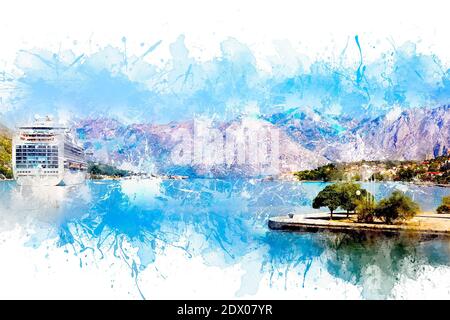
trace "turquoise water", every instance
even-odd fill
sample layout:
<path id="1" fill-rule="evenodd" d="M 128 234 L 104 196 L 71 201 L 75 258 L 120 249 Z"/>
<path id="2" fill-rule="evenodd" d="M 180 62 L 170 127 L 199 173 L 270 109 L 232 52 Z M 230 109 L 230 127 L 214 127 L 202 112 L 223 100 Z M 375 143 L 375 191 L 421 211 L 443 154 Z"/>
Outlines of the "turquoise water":
<path id="1" fill-rule="evenodd" d="M 13 182 L 0 182 L 0 232 L 5 232 L 19 226 L 27 227 L 29 238 L 24 245 L 38 249 L 47 239 L 56 239 L 56 250 L 69 250 L 73 253 L 95 252 L 103 256 L 113 255 L 129 267 L 129 273 L 115 276 L 133 278 L 141 296 L 145 297 L 147 288 L 139 280 L 140 275 L 174 247 L 181 252 L 186 260 L 200 256 L 205 265 L 222 268 L 240 264 L 248 254 L 256 257 L 249 271 L 262 276 L 241 278 L 240 294 L 257 297 L 261 286 L 282 286 L 308 289 L 308 277 L 321 278 L 323 273 L 360 288 L 362 298 L 389 298 L 400 278 L 405 276 L 414 281 L 428 268 L 444 268 L 445 276 L 450 276 L 450 243 L 445 240 L 419 241 L 408 239 L 379 238 L 357 239 L 341 235 L 286 233 L 267 229 L 267 217 L 293 212 L 311 212 L 311 200 L 327 184 L 270 181 L 197 179 L 187 180 L 156 180 L 90 181 L 81 186 L 69 187 L 27 188 L 18 186 Z M 449 194 L 449 189 L 390 183 L 364 185 L 380 198 L 397 189 L 407 192 L 427 211 L 435 210 L 443 196 Z M 131 254 L 123 247 L 124 240 L 136 248 L 136 255 Z M 269 283 L 259 283 L 263 275 L 269 277 Z M 377 275 L 368 277 L 368 270 L 375 270 Z M 337 293 L 337 298 L 345 298 L 345 292 Z M 84 263 L 80 256 L 80 266 Z M 439 287 L 442 283 L 432 283 Z"/>

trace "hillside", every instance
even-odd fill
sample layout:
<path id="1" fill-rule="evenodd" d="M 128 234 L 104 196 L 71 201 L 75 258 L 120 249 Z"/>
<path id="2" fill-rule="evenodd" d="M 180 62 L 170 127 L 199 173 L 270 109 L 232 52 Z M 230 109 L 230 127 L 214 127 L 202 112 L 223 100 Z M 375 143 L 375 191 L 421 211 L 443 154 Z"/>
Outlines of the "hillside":
<path id="1" fill-rule="evenodd" d="M 163 174 L 171 174 L 193 176 L 207 176 L 222 177 L 234 175 L 239 176 L 254 176 L 275 174 L 279 172 L 288 172 L 306 169 L 325 164 L 327 160 L 297 143 L 287 134 L 269 122 L 262 119 L 241 117 L 229 122 L 220 122 L 210 123 L 189 121 L 165 124 L 140 124 L 124 125 L 110 119 L 90 119 L 82 121 L 77 125 L 77 132 L 86 149 L 94 154 L 94 160 L 115 165 L 121 168 L 139 171 L 145 171 Z M 245 147 L 249 139 L 256 139 L 258 144 L 270 144 L 271 138 L 266 132 L 271 132 L 277 139 L 280 152 L 274 163 L 268 163 L 264 157 L 260 157 L 254 161 L 250 158 L 258 156 Z M 235 143 L 240 145 L 228 150 L 224 147 L 224 137 L 233 137 Z M 173 156 L 180 152 L 191 155 L 186 159 L 181 158 L 174 162 Z M 192 141 L 194 134 L 202 135 L 201 143 Z M 247 161 L 239 161 L 235 153 L 239 150 Z M 275 150 L 268 150 L 268 156 L 275 155 Z M 201 130 L 211 130 L 203 134 Z"/>
<path id="2" fill-rule="evenodd" d="M 335 181 L 344 180 L 367 181 L 403 181 L 410 182 L 431 183 L 443 185 L 450 185 L 450 155 L 446 155 L 427 160 L 414 161 L 410 160 L 402 161 L 394 161 L 390 160 L 384 161 L 363 161 L 348 163 L 329 164 L 317 168 L 313 170 L 306 170 L 293 173 L 298 180 L 307 181 Z"/>
<path id="3" fill-rule="evenodd" d="M 303 108 L 294 108 L 281 113 L 266 116 L 250 117 L 241 116 L 230 121 L 192 120 L 160 124 L 146 123 L 124 124 L 114 119 L 103 118 L 79 120 L 74 126 L 79 138 L 88 152 L 93 155 L 91 160 L 113 165 L 120 169 L 150 173 L 210 177 L 245 176 L 257 176 L 272 175 L 313 169 L 328 163 L 349 163 L 357 161 L 394 160 L 398 161 L 430 159 L 448 154 L 450 146 L 450 106 L 446 105 L 434 108 L 420 108 L 391 112 L 373 119 L 365 119 L 358 122 L 347 117 L 325 115 L 316 110 L 310 110 Z M 11 149 L 10 130 L 0 124 L 0 174 L 11 178 Z M 277 163 L 271 163 L 248 148 L 250 141 L 267 148 L 268 154 Z M 226 148 L 226 137 L 232 137 L 235 141 L 232 150 Z M 273 146 L 271 134 L 276 134 L 277 150 L 272 150 Z M 192 138 L 199 132 L 204 135 L 202 139 Z M 239 161 L 239 152 L 243 152 L 244 161 Z M 174 161 L 174 155 L 180 159 Z M 256 162 L 251 160 L 259 156 Z M 186 135 L 190 138 L 183 140 Z"/>
<path id="4" fill-rule="evenodd" d="M 450 146 L 450 105 L 444 105 L 433 108 L 414 108 L 406 110 L 392 110 L 386 114 L 373 119 L 364 119 L 358 122 L 340 117 L 331 117 L 316 111 L 307 112 L 299 108 L 290 110 L 268 117 L 270 121 L 286 132 L 298 143 L 332 162 L 349 162 L 365 160 L 417 160 L 446 155 Z"/>
<path id="5" fill-rule="evenodd" d="M 388 114 L 368 122 L 363 123 L 351 132 L 360 137 L 372 154 L 371 159 L 418 160 L 446 155 L 450 147 L 450 104 L 433 109 L 417 108 L 408 110 L 401 112 L 399 116 L 393 117 Z"/>
<path id="6" fill-rule="evenodd" d="M 86 148 L 94 154 L 94 160 L 112 164 L 126 169 L 166 174 L 176 174 L 192 176 L 247 176 L 270 175 L 312 169 L 330 162 L 336 163 L 366 160 L 421 160 L 447 154 L 450 144 L 450 106 L 443 106 L 431 109 L 411 109 L 403 112 L 389 113 L 374 119 L 367 119 L 357 122 L 348 118 L 324 115 L 317 111 L 310 111 L 298 108 L 291 109 L 283 113 L 257 117 L 238 117 L 232 121 L 224 122 L 208 120 L 202 124 L 213 129 L 217 137 L 211 136 L 201 142 L 206 153 L 215 153 L 220 158 L 234 156 L 233 152 L 224 148 L 217 150 L 207 145 L 214 139 L 223 139 L 230 134 L 241 141 L 251 138 L 264 145 L 269 139 L 260 133 L 262 128 L 276 133 L 279 137 L 279 164 L 275 167 L 265 165 L 233 162 L 227 166 L 222 162 L 209 162 L 174 164 L 171 157 L 180 145 L 181 137 L 186 134 L 193 136 L 195 128 L 194 120 L 164 124 L 145 123 L 126 125 L 112 119 L 85 119 L 76 124 L 77 131 Z M 189 145 L 188 151 L 192 150 L 193 145 Z"/>
<path id="7" fill-rule="evenodd" d="M 6 127 L 0 124 L 0 179 L 8 178 L 12 178 L 11 161 L 12 146 L 11 143 L 11 134 L 10 130 Z"/>

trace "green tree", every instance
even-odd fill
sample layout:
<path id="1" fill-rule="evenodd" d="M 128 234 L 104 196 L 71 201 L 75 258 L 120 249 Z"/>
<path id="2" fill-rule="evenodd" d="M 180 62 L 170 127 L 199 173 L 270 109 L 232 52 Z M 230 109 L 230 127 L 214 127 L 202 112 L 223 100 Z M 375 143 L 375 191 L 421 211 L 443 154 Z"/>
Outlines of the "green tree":
<path id="1" fill-rule="evenodd" d="M 98 165 L 94 164 L 93 164 L 88 167 L 88 171 L 89 173 L 94 175 L 98 175 L 102 174 L 102 172 L 99 167 Z"/>
<path id="2" fill-rule="evenodd" d="M 339 193 L 340 203 L 340 207 L 347 211 L 347 218 L 350 212 L 355 210 L 357 206 L 357 202 L 356 201 L 362 198 L 367 196 L 368 194 L 367 190 L 361 188 L 361 185 L 356 183 L 350 182 L 340 183 L 336 184 L 336 188 Z"/>
<path id="3" fill-rule="evenodd" d="M 370 178 L 370 180 L 377 181 L 384 181 L 385 179 L 385 177 L 379 172 L 375 172 Z"/>
<path id="4" fill-rule="evenodd" d="M 374 221 L 375 213 L 375 207 L 376 209 L 375 202 L 372 196 L 371 198 L 368 197 L 363 197 L 363 198 L 356 200 L 356 206 L 357 218 L 358 222 L 362 222 L 371 223 Z"/>
<path id="5" fill-rule="evenodd" d="M 13 174 L 12 173 L 11 164 L 12 146 L 11 139 L 5 136 L 0 135 L 0 176 L 4 176 L 6 178 L 12 178 Z"/>
<path id="6" fill-rule="evenodd" d="M 407 167 L 408 168 L 401 168 L 398 172 L 396 179 L 396 180 L 403 181 L 411 181 L 416 175 L 415 171 L 411 168 Z"/>
<path id="7" fill-rule="evenodd" d="M 330 211 L 330 218 L 333 219 L 333 212 L 340 206 L 341 202 L 340 193 L 337 187 L 334 183 L 333 185 L 329 185 L 319 192 L 313 201 L 312 207 L 316 209 L 323 207 L 327 207 Z"/>
<path id="8" fill-rule="evenodd" d="M 303 180 L 309 181 L 314 180 L 321 180 L 321 178 L 319 176 L 319 172 L 316 170 L 304 170 L 306 171 L 301 171 L 294 173 L 298 180 L 302 181 Z"/>
<path id="9" fill-rule="evenodd" d="M 110 165 L 89 163 L 88 169 L 88 173 L 89 173 L 95 176 L 102 175 L 120 177 L 122 177 L 130 175 L 130 172 L 126 171 L 127 170 L 122 170 Z"/>
<path id="10" fill-rule="evenodd" d="M 325 182 L 342 180 L 343 178 L 343 174 L 342 170 L 338 168 L 335 164 L 327 164 L 327 165 L 320 167 L 317 169 L 319 173 L 318 175 L 320 179 L 324 181 Z"/>
<path id="11" fill-rule="evenodd" d="M 450 195 L 448 196 L 444 196 L 442 199 L 441 205 L 436 210 L 438 214 L 450 214 Z"/>
<path id="12" fill-rule="evenodd" d="M 381 200 L 378 204 L 375 209 L 375 216 L 381 219 L 386 223 L 390 224 L 398 220 L 404 220 L 409 219 L 415 216 L 420 210 L 419 205 L 401 191 L 394 191 L 389 197 Z"/>
<path id="13" fill-rule="evenodd" d="M 319 167 L 313 170 L 307 170 L 301 171 L 294 173 L 298 180 L 320 180 L 325 182 L 332 181 L 336 181 L 343 180 L 344 176 L 344 170 L 338 167 L 334 164 L 331 163 L 326 165 Z"/>
<path id="14" fill-rule="evenodd" d="M 446 171 L 448 172 L 445 172 L 440 176 L 435 177 L 436 182 L 442 184 L 450 184 L 450 171 Z"/>
<path id="15" fill-rule="evenodd" d="M 435 172 L 440 170 L 440 163 L 438 162 L 433 161 L 433 162 L 429 164 L 428 168 L 428 172 L 429 171 Z"/>

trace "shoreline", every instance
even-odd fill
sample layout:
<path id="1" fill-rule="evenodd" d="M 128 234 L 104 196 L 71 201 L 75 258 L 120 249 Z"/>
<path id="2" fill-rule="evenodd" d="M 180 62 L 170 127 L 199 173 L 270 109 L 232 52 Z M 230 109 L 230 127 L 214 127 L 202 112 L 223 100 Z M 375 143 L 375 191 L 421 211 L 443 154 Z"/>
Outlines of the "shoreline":
<path id="1" fill-rule="evenodd" d="M 101 178 L 97 178 L 89 177 L 85 179 L 93 181 L 98 180 L 120 180 L 143 179 L 148 179 L 159 178 L 165 180 L 178 180 L 201 179 L 221 179 L 226 180 L 231 178 L 221 177 L 195 177 L 172 175 L 156 175 L 152 176 L 127 176 L 123 177 L 107 176 L 101 176 Z M 332 181 L 310 180 L 302 180 L 288 179 L 270 176 L 262 178 L 260 177 L 242 177 L 239 179 L 254 179 L 260 182 L 272 182 L 277 181 L 288 182 L 311 183 L 330 183 L 343 182 L 341 181 Z M 386 180 L 382 181 L 373 181 L 379 183 L 397 183 L 414 185 L 427 187 L 431 187 L 450 188 L 450 184 L 443 184 L 423 182 L 396 181 L 395 181 Z M 12 177 L 11 179 L 0 179 L 0 181 L 15 181 Z M 367 181 L 351 181 L 357 183 L 367 183 Z"/>
<path id="2" fill-rule="evenodd" d="M 380 181 L 376 180 L 375 183 L 396 183 L 409 184 L 421 186 L 435 187 L 450 188 L 450 184 L 443 184 L 428 182 L 423 182 L 417 181 L 419 182 L 409 181 L 404 181 L 384 180 Z M 342 181 L 336 180 L 338 181 L 331 180 L 333 181 L 311 180 L 301 180 L 291 179 L 275 178 L 271 181 L 279 180 L 280 181 L 295 182 L 308 183 L 306 182 L 325 183 L 330 183 L 345 182 L 347 181 Z M 372 182 L 370 181 L 352 181 L 350 182 L 359 183 L 363 183 Z"/>
<path id="3" fill-rule="evenodd" d="M 168 176 L 159 176 L 155 175 L 149 176 L 126 176 L 122 177 L 112 176 L 105 176 L 101 175 L 103 176 L 92 177 L 92 176 L 85 179 L 88 180 L 94 181 L 111 180 L 117 181 L 126 180 L 139 180 L 146 179 L 144 180 L 151 179 L 174 180 L 186 180 L 190 178 L 191 177 L 185 176 L 178 176 L 174 175 Z"/>
<path id="4" fill-rule="evenodd" d="M 418 236 L 424 238 L 434 238 L 439 237 L 446 238 L 450 238 L 450 214 L 440 214 L 429 212 L 422 212 L 407 222 L 399 224 L 386 224 L 381 222 L 369 223 L 356 222 L 355 216 L 346 217 L 346 213 L 336 213 L 333 220 L 329 220 L 329 213 L 295 214 L 291 217 L 287 215 L 269 218 L 268 225 L 269 229 L 273 230 L 316 233 L 316 232 L 334 232 L 355 234 L 368 233 L 375 233 L 387 235 L 401 235 Z"/>

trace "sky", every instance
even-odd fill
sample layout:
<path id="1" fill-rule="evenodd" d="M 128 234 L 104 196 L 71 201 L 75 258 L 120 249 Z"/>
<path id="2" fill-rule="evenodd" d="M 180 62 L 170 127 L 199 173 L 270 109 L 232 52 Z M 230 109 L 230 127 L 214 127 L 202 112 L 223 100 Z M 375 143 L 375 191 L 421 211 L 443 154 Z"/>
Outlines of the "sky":
<path id="1" fill-rule="evenodd" d="M 30 1 L 21 0 L 1 4 L 0 35 L 2 46 L 0 53 L 0 70 L 4 75 L 0 87 L 0 121 L 11 123 L 23 120 L 23 114 L 56 112 L 61 118 L 79 115 L 106 113 L 132 122 L 141 119 L 163 122 L 204 113 L 229 118 L 246 111 L 269 113 L 296 107 L 317 109 L 323 112 L 377 115 L 391 108 L 435 105 L 448 101 L 448 71 L 450 56 L 447 21 L 448 4 L 444 1 L 375 1 L 363 4 L 359 1 L 235 1 L 116 1 Z M 389 80 L 379 77 L 384 73 L 391 74 Z M 400 68 L 400 74 L 392 74 L 392 68 Z M 341 74 L 344 80 L 335 80 L 335 74 Z M 303 84 L 312 79 L 311 85 L 306 89 Z M 62 74 L 57 70 L 71 70 Z M 44 60 L 52 63 L 42 66 Z"/>

